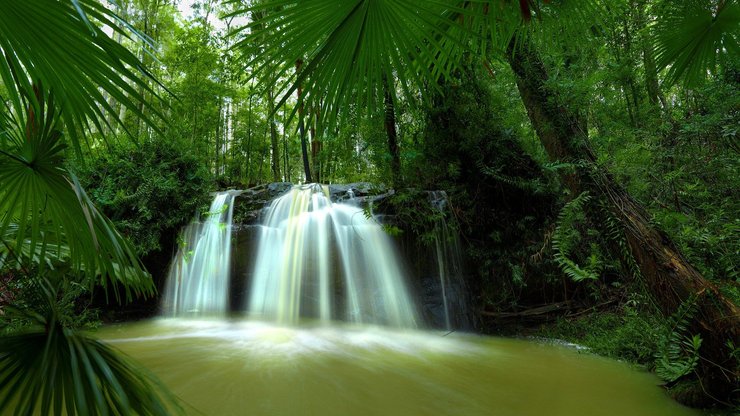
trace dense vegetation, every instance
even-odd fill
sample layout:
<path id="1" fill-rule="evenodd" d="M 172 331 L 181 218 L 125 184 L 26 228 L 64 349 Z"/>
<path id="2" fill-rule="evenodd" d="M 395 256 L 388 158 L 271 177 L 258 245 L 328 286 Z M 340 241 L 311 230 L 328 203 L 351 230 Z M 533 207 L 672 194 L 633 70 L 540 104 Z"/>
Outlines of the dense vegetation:
<path id="1" fill-rule="evenodd" d="M 450 218 L 465 243 L 476 330 L 561 338 L 589 346 L 597 353 L 633 362 L 656 372 L 680 400 L 693 405 L 731 407 L 738 404 L 740 296 L 740 185 L 738 32 L 740 8 L 735 0 L 669 0 L 470 2 L 443 9 L 437 2 L 410 8 L 405 1 L 317 1 L 296 6 L 279 2 L 124 0 L 102 6 L 95 0 L 30 0 L 0 6 L 0 168 L 0 408 L 38 397 L 57 412 L 63 404 L 70 413 L 113 407 L 118 413 L 167 414 L 179 406 L 143 371 L 77 330 L 98 322 L 90 303 L 106 309 L 139 296 L 155 299 L 179 230 L 207 200 L 209 191 L 231 187 L 245 188 L 272 181 L 339 183 L 363 180 L 395 187 L 393 206 L 402 232 L 423 238 L 435 223 L 416 197 L 418 190 L 446 190 L 451 202 Z M 48 355 L 55 345 L 100 367 L 51 371 L 43 365 L 69 357 Z M 49 382 L 32 388 L 18 376 L 22 371 Z M 72 381 L 76 389 L 55 392 L 51 383 Z M 47 29 L 43 35 L 19 23 L 30 19 Z M 97 384 L 110 388 L 104 397 L 92 393 Z M 41 355 L 38 342 L 51 346 Z"/>

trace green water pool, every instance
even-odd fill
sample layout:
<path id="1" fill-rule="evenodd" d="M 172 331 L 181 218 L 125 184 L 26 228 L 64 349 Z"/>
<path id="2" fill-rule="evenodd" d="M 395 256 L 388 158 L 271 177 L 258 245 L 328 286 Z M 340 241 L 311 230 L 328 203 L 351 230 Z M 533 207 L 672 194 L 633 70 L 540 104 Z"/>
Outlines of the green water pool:
<path id="1" fill-rule="evenodd" d="M 658 385 L 659 379 L 621 363 L 579 352 L 571 348 L 521 340 L 421 331 L 396 330 L 371 327 L 279 327 L 265 323 L 242 321 L 155 320 L 102 328 L 96 335 L 138 360 L 162 379 L 182 400 L 189 415 L 228 415 L 407 416 L 421 415 L 498 416 L 678 416 L 699 414 L 672 401 Z"/>

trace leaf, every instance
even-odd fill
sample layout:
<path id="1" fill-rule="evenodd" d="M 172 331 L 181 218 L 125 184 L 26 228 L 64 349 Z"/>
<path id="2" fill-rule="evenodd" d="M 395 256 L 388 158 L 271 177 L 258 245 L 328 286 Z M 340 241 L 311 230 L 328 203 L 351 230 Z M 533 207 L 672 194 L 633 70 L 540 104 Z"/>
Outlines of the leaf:
<path id="1" fill-rule="evenodd" d="M 727 60 L 727 65 L 736 65 L 740 49 L 738 45 L 738 27 L 740 23 L 740 7 L 735 0 L 724 0 L 719 2 L 719 7 L 713 0 L 687 0 L 679 2 L 667 0 L 658 5 L 658 17 L 651 28 L 654 38 L 654 51 L 658 70 L 668 68 L 666 83 L 671 86 L 683 78 L 692 85 L 706 78 L 708 72 L 715 72 L 719 63 L 723 60 Z"/>
<path id="2" fill-rule="evenodd" d="M 107 287 L 109 282 L 118 300 L 119 283 L 124 289 L 127 300 L 134 295 L 150 295 L 154 293 L 154 286 L 150 277 L 144 270 L 133 249 L 118 233 L 107 218 L 98 212 L 79 184 L 75 176 L 64 167 L 65 146 L 57 119 L 57 106 L 53 96 L 44 97 L 39 92 L 38 107 L 35 111 L 27 99 L 22 102 L 29 107 L 22 106 L 10 119 L 14 123 L 5 125 L 0 137 L 0 233 L 2 245 L 0 252 L 6 254 L 4 262 L 18 269 L 30 263 L 38 266 L 41 272 L 55 261 L 68 262 L 71 268 L 82 273 L 90 284 L 97 283 Z"/>
<path id="3" fill-rule="evenodd" d="M 305 107 L 325 116 L 323 122 L 328 126 L 335 124 L 340 110 L 355 107 L 363 111 L 379 108 L 383 101 L 383 79 L 392 77 L 407 102 L 428 101 L 428 92 L 439 93 L 438 80 L 449 77 L 459 66 L 467 53 L 474 51 L 481 54 L 504 53 L 522 26 L 522 7 L 514 2 L 479 0 L 463 2 L 444 0 L 431 0 L 411 3 L 405 0 L 319 0 L 305 1 L 267 0 L 235 11 L 225 17 L 251 14 L 252 22 L 235 30 L 230 36 L 244 36 L 234 47 L 241 50 L 245 66 L 251 68 L 252 77 L 261 80 L 262 88 L 278 88 L 282 93 L 277 109 L 299 90 L 303 90 L 298 101 Z M 527 1 L 526 13 L 535 14 L 538 20 L 551 14 L 564 21 L 595 22 L 606 7 L 599 1 L 593 0 L 542 6 L 538 0 Z M 396 90 L 392 88 L 393 101 L 397 101 Z M 294 70 L 297 62 L 302 64 L 299 72 Z M 292 118 L 301 106 L 294 107 Z M 241 1 L 231 0 L 233 4 L 240 5 Z"/>
<path id="4" fill-rule="evenodd" d="M 400 0 L 371 1 L 367 0 L 338 1 L 332 0 L 308 1 L 270 1 L 258 3 L 234 13 L 239 14 L 252 13 L 254 21 L 231 35 L 247 34 L 235 46 L 241 50 L 248 67 L 254 67 L 253 76 L 263 79 L 264 87 L 278 86 L 283 93 L 276 107 L 280 107 L 299 87 L 303 89 L 302 102 L 306 108 L 316 108 L 328 118 L 327 123 L 331 125 L 339 109 L 358 104 L 361 109 L 373 108 L 383 103 L 382 81 L 385 76 L 396 78 L 401 89 L 407 97 L 415 99 L 419 93 L 435 86 L 440 75 L 448 74 L 453 65 L 447 59 L 449 55 L 437 53 L 443 48 L 438 39 L 444 38 L 448 42 L 453 41 L 443 33 L 449 25 L 446 12 L 457 9 L 452 2 L 432 0 L 413 4 Z M 301 70 L 297 75 L 293 69 L 298 61 L 303 62 Z"/>
<path id="5" fill-rule="evenodd" d="M 79 151 L 82 140 L 87 138 L 91 132 L 104 133 L 110 122 L 121 123 L 118 113 L 106 100 L 106 94 L 122 105 L 156 130 L 155 120 L 162 120 L 162 116 L 145 94 L 157 100 L 159 95 L 149 86 L 148 81 L 153 79 L 136 56 L 111 38 L 101 27 L 107 27 L 113 32 L 128 38 L 146 39 L 120 19 L 115 13 L 95 0 L 25 0 L 3 2 L 0 18 L 0 80 L 9 95 L 4 97 L 16 111 L 25 99 L 30 101 L 31 107 L 38 110 L 42 105 L 30 91 L 40 86 L 54 92 L 59 104 L 60 118 L 64 121 L 73 147 Z"/>
<path id="6" fill-rule="evenodd" d="M 45 331 L 43 327 L 0 337 L 0 413 L 18 415 L 35 413 L 61 415 L 63 408 L 67 414 L 162 415 L 182 414 L 183 410 L 175 399 L 157 379 L 145 369 L 103 343 L 81 333 L 53 324 Z"/>

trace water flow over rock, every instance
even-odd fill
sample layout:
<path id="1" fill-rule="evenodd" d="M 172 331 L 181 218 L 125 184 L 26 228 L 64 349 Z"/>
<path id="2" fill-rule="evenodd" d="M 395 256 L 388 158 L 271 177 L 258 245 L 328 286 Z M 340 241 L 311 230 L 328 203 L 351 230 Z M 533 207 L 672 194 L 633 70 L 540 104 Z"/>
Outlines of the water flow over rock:
<path id="1" fill-rule="evenodd" d="M 231 251 L 231 228 L 234 197 L 240 192 L 234 191 L 217 193 L 203 221 L 195 221 L 185 228 L 177 254 L 172 263 L 163 299 L 163 314 L 171 316 L 224 316 L 228 308 L 228 294 Z"/>
<path id="2" fill-rule="evenodd" d="M 434 245 L 434 250 L 444 311 L 445 329 L 450 330 L 463 325 L 462 315 L 453 320 L 452 309 L 465 310 L 461 307 L 462 295 L 454 288 L 459 288 L 463 281 L 462 272 L 462 258 L 458 233 L 448 225 L 444 215 L 441 215 L 436 221 L 432 236 Z M 443 214 L 449 209 L 447 196 L 444 191 L 431 191 L 429 195 L 430 203 Z"/>
<path id="3" fill-rule="evenodd" d="M 405 285 L 405 277 L 396 255 L 393 244 L 380 225 L 371 218 L 359 207 L 350 203 L 332 204 L 327 191 L 318 184 L 296 186 L 289 192 L 273 201 L 266 211 L 261 229 L 247 308 L 250 316 L 286 324 L 296 324 L 300 318 L 314 318 L 325 322 L 340 320 L 357 323 L 370 323 L 400 327 L 415 327 L 417 322 L 416 312 Z"/>

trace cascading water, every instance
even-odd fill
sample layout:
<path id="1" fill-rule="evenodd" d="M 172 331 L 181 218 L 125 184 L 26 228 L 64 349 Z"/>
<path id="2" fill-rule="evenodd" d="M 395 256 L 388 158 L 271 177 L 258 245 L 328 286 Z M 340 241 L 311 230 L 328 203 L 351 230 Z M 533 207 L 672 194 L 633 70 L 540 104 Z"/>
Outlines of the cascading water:
<path id="1" fill-rule="evenodd" d="M 458 234 L 448 226 L 443 214 L 436 222 L 433 235 L 435 254 L 439 276 L 443 306 L 444 310 L 445 327 L 448 331 L 453 329 L 453 324 L 451 314 L 451 304 L 450 293 L 455 284 L 460 284 L 462 281 L 462 268 L 461 253 Z M 448 199 L 445 191 L 431 191 L 429 195 L 430 201 L 435 208 L 444 214 L 447 210 Z M 460 302 L 459 295 L 457 301 Z"/>
<path id="2" fill-rule="evenodd" d="M 195 221 L 188 226 L 183 233 L 183 239 L 176 256 L 172 263 L 163 299 L 163 314 L 170 316 L 222 316 L 226 314 L 229 302 L 228 295 L 231 249 L 231 228 L 233 209 L 233 200 L 239 191 L 217 192 L 204 221 Z"/>
<path id="3" fill-rule="evenodd" d="M 283 324 L 296 324 L 300 318 L 316 318 L 325 323 L 334 320 L 342 320 L 354 323 L 369 323 L 408 328 L 415 327 L 417 322 L 416 312 L 406 288 L 402 271 L 390 240 L 383 229 L 360 208 L 350 203 L 332 203 L 323 187 L 316 184 L 296 186 L 289 192 L 273 201 L 267 209 L 261 232 L 247 310 L 250 316 Z"/>
<path id="4" fill-rule="evenodd" d="M 211 415 L 320 415 L 324 416 L 439 415 L 487 416 L 492 414 L 569 416 L 576 415 L 695 416 L 699 415 L 670 401 L 653 378 L 618 363 L 558 347 L 522 341 L 405 329 L 418 323 L 389 236 L 353 202 L 332 204 L 319 185 L 296 186 L 266 208 L 257 253 L 248 253 L 250 262 L 255 262 L 248 309 L 251 315 L 279 323 L 218 319 L 197 319 L 199 315 L 224 316 L 227 310 L 232 207 L 235 192 L 218 193 L 204 221 L 191 224 L 173 265 L 165 295 L 165 313 L 178 318 L 105 326 L 98 335 L 151 368 L 186 404 L 188 414 Z M 454 277 L 459 268 L 446 266 L 457 241 L 445 224 L 437 224 L 436 258 L 429 252 L 429 260 L 437 260 L 449 324 L 456 325 L 452 310 L 459 308 Z M 303 317 L 316 319 L 328 325 L 291 326 Z M 396 328 L 384 328 L 374 325 L 343 325 L 333 320 L 390 325 Z M 443 195 L 430 195 L 432 201 L 444 201 Z M 428 278 L 437 282 L 436 270 Z"/>

